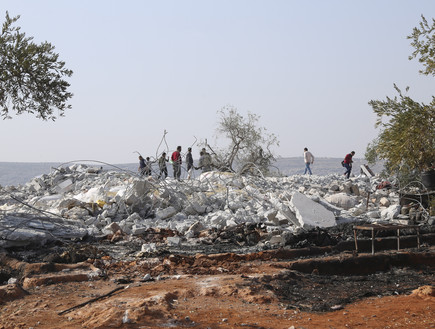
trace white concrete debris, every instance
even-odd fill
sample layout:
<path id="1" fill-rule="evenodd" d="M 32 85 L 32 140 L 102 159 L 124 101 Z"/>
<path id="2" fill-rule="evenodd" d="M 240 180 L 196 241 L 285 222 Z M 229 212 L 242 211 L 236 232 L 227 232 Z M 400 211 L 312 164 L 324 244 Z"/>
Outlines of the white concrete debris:
<path id="1" fill-rule="evenodd" d="M 321 205 L 315 202 L 306 196 L 298 192 L 295 192 L 292 197 L 290 202 L 291 208 L 296 215 L 301 227 L 306 229 L 318 227 L 331 227 L 336 225 L 336 222 L 334 214 Z"/>
<path id="2" fill-rule="evenodd" d="M 55 188 L 56 192 L 61 194 L 66 193 L 72 191 L 74 187 L 73 182 L 71 179 L 67 179 L 63 181 L 57 184 L 57 185 Z M 32 184 L 33 186 L 36 184 Z"/>
<path id="3" fill-rule="evenodd" d="M 343 222 L 372 221 L 393 221 L 400 215 L 399 194 L 393 191 L 373 189 L 381 182 L 377 177 L 358 176 L 346 181 L 341 175 L 314 176 L 266 177 L 241 176 L 231 173 L 207 172 L 194 179 L 179 182 L 170 178 L 159 180 L 153 177 L 141 178 L 133 173 L 109 170 L 77 164 L 68 167 L 55 169 L 51 174 L 36 177 L 23 186 L 8 186 L 0 189 L 0 247 L 40 244 L 59 238 L 80 239 L 87 235 L 98 237 L 114 234 L 119 231 L 130 236 L 145 234 L 148 229 L 169 229 L 177 231 L 177 236 L 167 238 L 166 243 L 171 246 L 177 246 L 188 241 L 192 242 L 201 239 L 201 232 L 211 229 L 233 228 L 241 224 L 264 224 L 268 233 L 262 238 L 273 244 L 284 245 L 289 234 L 317 227 L 331 227 Z M 151 252 L 155 247 L 143 245 L 143 251 Z"/>
<path id="4" fill-rule="evenodd" d="M 326 197 L 325 200 L 330 203 L 339 207 L 347 210 L 353 207 L 357 204 L 357 198 L 346 193 L 342 192 L 342 193 L 333 194 Z"/>
<path id="5" fill-rule="evenodd" d="M 391 205 L 391 206 L 381 211 L 381 217 L 385 219 L 390 220 L 396 218 L 397 218 L 400 213 L 401 207 L 400 205 Z"/>

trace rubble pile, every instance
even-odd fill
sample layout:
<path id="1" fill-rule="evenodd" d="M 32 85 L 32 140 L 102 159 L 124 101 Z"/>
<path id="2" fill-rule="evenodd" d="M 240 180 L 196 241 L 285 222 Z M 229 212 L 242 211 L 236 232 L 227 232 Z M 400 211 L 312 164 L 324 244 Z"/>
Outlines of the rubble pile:
<path id="1" fill-rule="evenodd" d="M 170 178 L 159 180 L 153 177 L 141 177 L 132 172 L 116 170 L 105 170 L 82 164 L 74 164 L 67 167 L 56 168 L 51 173 L 36 177 L 24 185 L 0 187 L 0 246 L 5 248 L 33 244 L 42 244 L 58 239 L 82 239 L 86 237 L 100 238 L 111 235 L 113 240 L 130 239 L 143 235 L 151 229 L 169 230 L 177 233 L 168 235 L 164 241 L 168 245 L 212 243 L 217 237 L 223 242 L 226 236 L 215 232 L 231 231 L 240 237 L 240 242 L 249 245 L 261 244 L 272 245 L 286 245 L 293 235 L 303 233 L 314 228 L 329 228 L 343 223 L 384 221 L 405 223 L 434 222 L 426 211 L 414 205 L 400 206 L 400 192 L 388 185 L 383 188 L 379 177 L 362 175 L 346 180 L 342 175 L 334 174 L 324 176 L 256 177 L 223 172 L 206 172 L 195 179 L 180 181 Z M 155 247 L 150 243 L 142 247 L 146 251 Z M 209 238 L 214 231 L 215 239 Z"/>

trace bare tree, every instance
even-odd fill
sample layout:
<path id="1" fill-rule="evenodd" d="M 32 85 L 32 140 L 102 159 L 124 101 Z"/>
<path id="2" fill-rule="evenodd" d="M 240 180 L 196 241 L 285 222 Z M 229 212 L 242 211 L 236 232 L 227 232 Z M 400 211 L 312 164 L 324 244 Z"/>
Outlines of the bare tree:
<path id="1" fill-rule="evenodd" d="M 218 134 L 222 135 L 229 139 L 230 144 L 226 148 L 216 151 L 212 150 L 216 163 L 220 170 L 237 171 L 243 174 L 254 171 L 255 167 L 263 173 L 267 172 L 269 167 L 275 158 L 272 152 L 271 147 L 280 145 L 277 138 L 274 134 L 267 133 L 266 128 L 257 126 L 260 116 L 248 112 L 247 117 L 243 117 L 233 106 L 227 106 L 218 111 L 220 118 L 218 129 Z"/>

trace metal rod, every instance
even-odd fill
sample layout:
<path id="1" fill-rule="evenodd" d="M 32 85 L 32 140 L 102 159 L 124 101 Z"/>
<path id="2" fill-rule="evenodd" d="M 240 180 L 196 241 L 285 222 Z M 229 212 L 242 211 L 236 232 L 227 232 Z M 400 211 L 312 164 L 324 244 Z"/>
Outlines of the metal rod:
<path id="1" fill-rule="evenodd" d="M 397 249 L 399 252 L 400 248 L 400 229 L 397 229 Z"/>
<path id="2" fill-rule="evenodd" d="M 356 252 L 358 252 L 357 237 L 357 231 L 358 230 L 354 229 L 354 234 L 355 246 Z"/>

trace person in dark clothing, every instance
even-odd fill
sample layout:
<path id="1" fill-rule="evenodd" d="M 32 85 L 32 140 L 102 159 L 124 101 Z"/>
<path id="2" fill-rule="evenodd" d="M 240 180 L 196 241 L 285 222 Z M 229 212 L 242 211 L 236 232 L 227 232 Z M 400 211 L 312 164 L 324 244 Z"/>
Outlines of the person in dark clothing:
<path id="1" fill-rule="evenodd" d="M 352 152 L 346 155 L 343 162 L 345 169 L 346 167 L 346 171 L 344 174 L 346 177 L 347 179 L 348 177 L 349 179 L 352 168 L 352 164 L 353 162 L 352 157 L 353 157 L 355 153 L 353 150 Z"/>
<path id="2" fill-rule="evenodd" d="M 145 174 L 146 166 L 145 159 L 141 156 L 139 156 L 139 166 L 138 170 L 140 175 L 143 176 Z"/>
<path id="3" fill-rule="evenodd" d="M 173 152 L 171 158 L 173 167 L 174 179 L 180 180 L 181 174 L 181 168 L 182 160 L 181 153 L 182 147 L 180 146 L 178 146 L 176 151 Z"/>
<path id="4" fill-rule="evenodd" d="M 186 160 L 187 170 L 188 174 L 187 179 L 190 179 L 192 175 L 193 167 L 193 161 L 192 150 L 190 146 L 186 155 Z"/>
<path id="5" fill-rule="evenodd" d="M 159 180 L 163 173 L 164 177 L 164 180 L 168 175 L 168 173 L 166 163 L 167 162 L 170 160 L 166 158 L 166 154 L 164 151 L 158 161 L 158 163 L 160 171 L 158 178 Z"/>
<path id="6" fill-rule="evenodd" d="M 151 176 L 152 172 L 152 163 L 149 156 L 148 158 L 147 156 L 146 160 L 145 175 L 147 176 Z"/>

